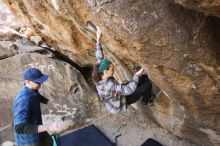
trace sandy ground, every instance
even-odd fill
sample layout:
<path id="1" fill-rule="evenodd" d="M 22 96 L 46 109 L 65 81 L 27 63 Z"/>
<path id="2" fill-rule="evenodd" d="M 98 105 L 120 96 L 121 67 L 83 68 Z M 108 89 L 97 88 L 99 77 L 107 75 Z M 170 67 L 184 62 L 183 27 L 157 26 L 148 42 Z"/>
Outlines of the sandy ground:
<path id="1" fill-rule="evenodd" d="M 192 146 L 192 145 L 196 146 L 197 145 L 193 144 L 186 140 L 180 138 L 174 135 L 165 129 L 152 122 L 151 120 L 145 117 L 144 118 L 144 114 L 141 114 L 139 110 L 129 107 L 126 113 L 114 114 L 112 114 L 108 113 L 102 106 L 102 108 L 99 112 L 98 118 L 91 119 L 87 119 L 87 125 L 93 124 L 97 126 L 113 143 L 116 135 L 122 134 L 121 135 L 118 139 L 118 146 L 139 146 L 145 141 L 149 138 L 152 138 L 158 141 L 165 146 Z M 64 133 L 66 134 L 75 130 L 71 130 L 66 132 Z M 144 107 L 147 108 L 149 107 Z"/>
<path id="2" fill-rule="evenodd" d="M 191 144 L 185 140 L 182 140 L 164 129 L 155 124 L 141 114 L 138 114 L 138 111 L 130 109 L 129 109 L 127 114 L 110 115 L 95 123 L 96 126 L 102 131 L 113 141 L 114 141 L 114 137 L 120 134 L 122 135 L 122 136 L 118 138 L 118 146 L 139 146 L 145 141 L 149 138 L 152 138 L 158 141 L 162 144 L 166 146 L 191 146 Z"/>

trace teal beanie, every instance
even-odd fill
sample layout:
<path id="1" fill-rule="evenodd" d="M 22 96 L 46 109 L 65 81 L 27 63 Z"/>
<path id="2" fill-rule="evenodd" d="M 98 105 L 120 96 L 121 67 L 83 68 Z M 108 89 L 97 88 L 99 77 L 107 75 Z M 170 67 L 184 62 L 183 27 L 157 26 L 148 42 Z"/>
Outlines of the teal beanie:
<path id="1" fill-rule="evenodd" d="M 109 67 L 111 63 L 108 59 L 103 59 L 100 63 L 99 70 L 98 68 L 98 73 L 102 73 L 105 71 L 103 70 L 107 70 Z"/>

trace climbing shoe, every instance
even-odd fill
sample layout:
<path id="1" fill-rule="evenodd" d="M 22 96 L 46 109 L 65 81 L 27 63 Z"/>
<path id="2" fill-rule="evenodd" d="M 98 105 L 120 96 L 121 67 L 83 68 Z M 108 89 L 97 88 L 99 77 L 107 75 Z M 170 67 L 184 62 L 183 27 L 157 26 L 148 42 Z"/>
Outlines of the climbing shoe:
<path id="1" fill-rule="evenodd" d="M 151 105 L 153 105 L 153 100 L 154 102 L 155 96 L 153 94 L 149 99 L 148 103 Z"/>
<path id="2" fill-rule="evenodd" d="M 147 106 L 152 106 L 154 104 L 151 102 L 147 102 L 141 101 L 141 104 Z"/>
<path id="3" fill-rule="evenodd" d="M 143 105 L 152 106 L 153 104 L 153 99 L 156 97 L 152 96 L 151 96 L 147 102 L 146 102 L 142 100 L 141 101 L 142 106 Z"/>

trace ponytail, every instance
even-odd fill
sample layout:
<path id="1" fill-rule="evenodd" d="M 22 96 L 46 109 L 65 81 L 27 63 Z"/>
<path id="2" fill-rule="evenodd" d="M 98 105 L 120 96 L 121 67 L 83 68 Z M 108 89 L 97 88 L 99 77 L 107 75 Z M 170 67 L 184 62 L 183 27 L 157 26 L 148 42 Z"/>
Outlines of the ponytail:
<path id="1" fill-rule="evenodd" d="M 101 75 L 103 75 L 103 73 L 99 73 L 98 71 L 100 64 L 96 64 L 93 69 L 92 76 L 93 79 L 96 83 L 100 81 L 101 79 Z"/>

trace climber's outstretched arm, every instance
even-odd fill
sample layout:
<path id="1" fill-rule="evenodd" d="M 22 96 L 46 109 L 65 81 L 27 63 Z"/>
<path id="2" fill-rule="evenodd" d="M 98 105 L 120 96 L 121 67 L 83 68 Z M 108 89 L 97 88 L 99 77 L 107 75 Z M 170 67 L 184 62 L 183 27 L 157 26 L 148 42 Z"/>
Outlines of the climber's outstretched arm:
<path id="1" fill-rule="evenodd" d="M 101 29 L 98 27 L 97 28 L 97 32 L 96 33 L 97 37 L 96 48 L 96 57 L 98 61 L 98 63 L 102 60 L 104 59 L 103 49 L 100 42 L 100 38 L 102 33 Z"/>

